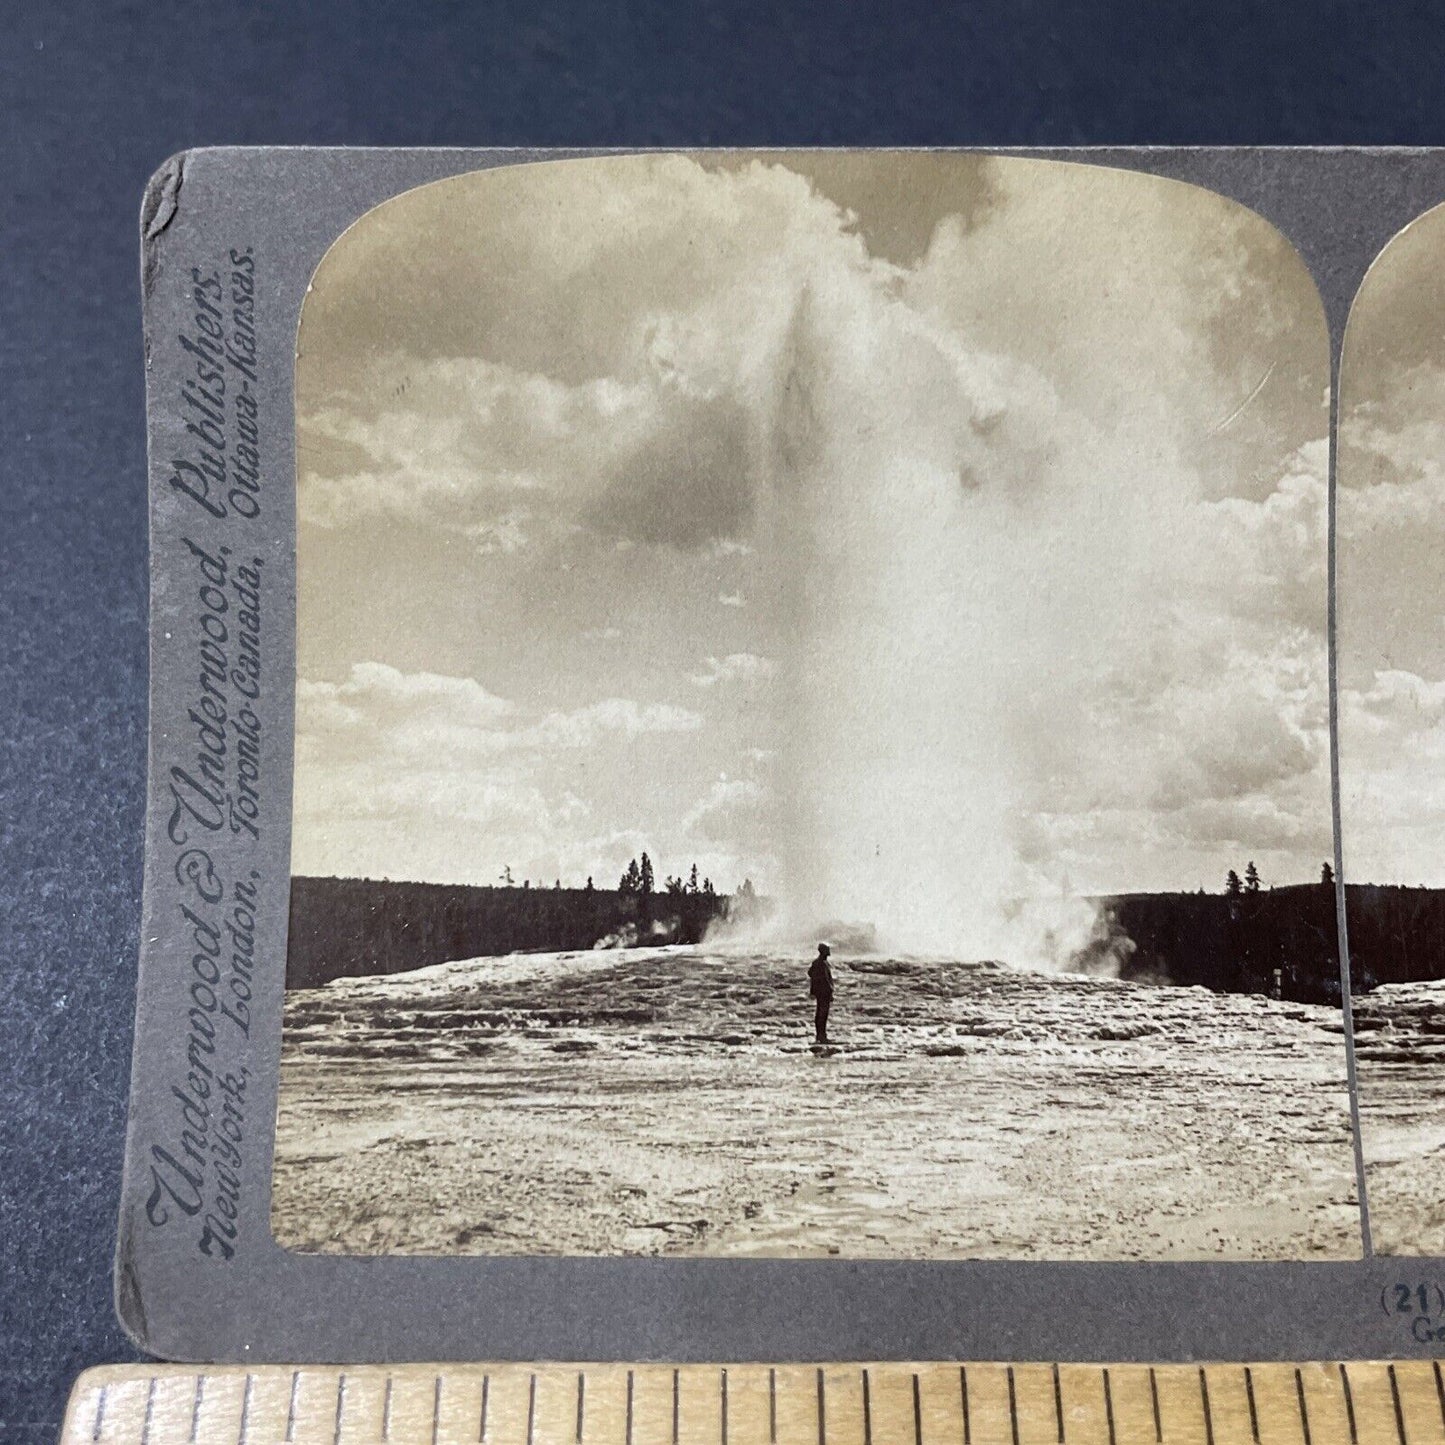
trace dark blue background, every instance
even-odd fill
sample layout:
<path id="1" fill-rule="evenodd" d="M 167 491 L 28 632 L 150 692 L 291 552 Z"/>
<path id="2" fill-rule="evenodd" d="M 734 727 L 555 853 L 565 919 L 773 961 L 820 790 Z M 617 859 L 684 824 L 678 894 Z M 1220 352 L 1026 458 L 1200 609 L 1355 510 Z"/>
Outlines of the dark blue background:
<path id="1" fill-rule="evenodd" d="M 0 1068 L 0 1438 L 53 1440 L 71 1377 L 85 1365 L 133 1356 L 112 1318 L 109 1277 L 128 1067 L 140 880 L 146 638 L 144 431 L 135 219 L 144 179 L 169 152 L 203 143 L 497 144 L 974 143 L 1441 143 L 1445 48 L 1435 6 L 1148 3 L 841 4 L 558 3 L 554 2 L 265 5 L 142 3 L 63 7 L 52 0 L 0 10 L 0 175 Z"/>

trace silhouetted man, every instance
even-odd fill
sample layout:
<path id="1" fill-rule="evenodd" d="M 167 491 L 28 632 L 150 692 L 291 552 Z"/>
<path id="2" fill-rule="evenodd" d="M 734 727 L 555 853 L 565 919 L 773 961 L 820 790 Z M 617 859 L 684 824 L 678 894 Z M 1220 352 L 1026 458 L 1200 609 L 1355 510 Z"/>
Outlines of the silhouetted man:
<path id="1" fill-rule="evenodd" d="M 834 992 L 834 982 L 829 960 L 831 950 L 827 943 L 819 943 L 817 956 L 809 968 L 810 993 L 815 1000 L 815 1043 L 828 1044 L 827 1023 Z"/>

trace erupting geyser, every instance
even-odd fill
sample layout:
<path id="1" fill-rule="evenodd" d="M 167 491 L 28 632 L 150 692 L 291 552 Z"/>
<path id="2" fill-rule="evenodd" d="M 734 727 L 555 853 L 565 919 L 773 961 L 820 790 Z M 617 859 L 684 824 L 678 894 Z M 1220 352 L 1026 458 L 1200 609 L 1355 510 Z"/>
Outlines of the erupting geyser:
<path id="1" fill-rule="evenodd" d="M 1067 966 L 1101 927 L 1093 904 L 1070 895 L 1063 873 L 1039 838 L 1034 816 L 1048 790 L 1038 733 L 1070 727 L 1069 678 L 1083 665 L 1080 633 L 1103 626 L 1116 643 L 1127 629 L 1124 589 L 1096 563 L 1088 533 L 1099 526 L 1098 500 L 1069 487 L 1054 463 L 1058 407 L 1048 380 L 1026 366 L 962 349 L 955 333 L 898 297 L 898 277 L 844 264 L 814 270 L 800 285 L 775 358 L 773 426 L 766 440 L 760 537 L 773 549 L 779 650 L 774 834 L 781 863 L 784 927 L 803 933 L 832 918 L 872 923 L 885 947 L 1056 968 Z"/>

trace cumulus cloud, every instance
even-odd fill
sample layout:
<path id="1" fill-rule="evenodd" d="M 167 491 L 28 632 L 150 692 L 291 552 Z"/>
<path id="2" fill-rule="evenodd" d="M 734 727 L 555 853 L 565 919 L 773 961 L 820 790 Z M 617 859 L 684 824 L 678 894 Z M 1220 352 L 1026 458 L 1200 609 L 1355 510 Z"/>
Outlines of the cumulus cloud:
<path id="1" fill-rule="evenodd" d="M 838 209 L 787 168 L 754 165 L 738 173 L 710 170 L 680 157 L 639 158 L 620 185 L 607 167 L 549 167 L 495 175 L 487 204 L 477 205 L 475 185 L 443 183 L 413 197 L 413 225 L 442 206 L 447 236 L 471 233 L 472 256 L 443 241 L 402 256 L 381 213 L 372 244 L 349 256 L 344 242 L 324 264 L 303 322 L 299 390 L 313 400 L 298 416 L 302 515 L 324 526 L 375 513 L 422 520 L 441 527 L 475 526 L 526 504 L 538 522 L 557 516 L 635 541 L 695 549 L 743 541 L 758 481 L 754 373 L 765 364 L 790 292 L 817 261 L 868 264 Z M 393 349 L 337 355 L 339 339 L 360 330 L 390 336 Z M 361 280 L 353 271 L 349 287 L 329 284 L 330 268 L 343 275 L 354 267 L 377 278 L 365 316 L 355 314 Z"/>
<path id="2" fill-rule="evenodd" d="M 297 745 L 302 755 L 323 746 L 330 755 L 366 760 L 382 749 L 393 752 L 443 747 L 482 750 L 509 736 L 507 721 L 512 710 L 510 702 L 495 696 L 473 680 L 426 673 L 405 674 L 383 663 L 355 662 L 346 680 L 340 683 L 297 681 Z"/>
<path id="3" fill-rule="evenodd" d="M 610 733 L 631 739 L 645 734 L 692 731 L 702 726 L 703 718 L 694 711 L 664 703 L 641 704 L 632 699 L 605 698 L 568 711 L 551 711 L 531 720 L 520 720 L 513 703 L 494 696 L 472 679 L 403 673 L 382 663 L 357 663 L 344 683 L 300 681 L 297 688 L 298 736 L 310 748 L 326 743 L 356 755 L 398 758 L 439 755 L 461 762 L 512 753 L 589 747 Z"/>
<path id="4" fill-rule="evenodd" d="M 1445 548 L 1445 294 L 1438 261 L 1445 216 L 1437 207 L 1397 236 L 1373 265 L 1352 307 L 1342 360 L 1336 517 L 1341 818 L 1345 873 L 1347 880 L 1445 885 L 1445 599 L 1439 563 Z"/>
<path id="5" fill-rule="evenodd" d="M 704 725 L 701 715 L 689 709 L 663 703 L 641 705 L 631 699 L 607 698 L 568 712 L 552 712 L 517 736 L 529 747 L 552 747 L 583 748 L 594 745 L 603 734 L 613 733 L 632 739 L 648 733 L 692 732 Z"/>
<path id="6" fill-rule="evenodd" d="M 1343 839 L 1347 879 L 1437 885 L 1442 882 L 1441 859 L 1445 857 L 1445 680 L 1433 680 L 1399 669 L 1377 671 L 1367 686 L 1341 688 L 1340 757 Z"/>
<path id="7" fill-rule="evenodd" d="M 1396 729 L 1412 732 L 1439 727 L 1445 720 L 1445 681 L 1430 681 L 1400 668 L 1376 672 L 1371 686 L 1366 689 L 1348 689 L 1345 694 L 1351 709 L 1351 721 L 1369 734 L 1385 735 Z"/>
<path id="8" fill-rule="evenodd" d="M 737 888 L 746 877 L 766 891 L 774 887 L 779 876 L 779 864 L 771 831 L 771 798 L 767 784 L 755 778 L 722 777 L 715 779 L 683 816 L 674 847 L 678 856 L 696 862 L 700 873 L 722 888 Z"/>
<path id="9" fill-rule="evenodd" d="M 576 494 L 579 480 L 600 494 L 608 468 L 624 468 L 628 457 L 651 443 L 659 421 L 658 399 L 646 385 L 601 379 L 574 385 L 473 356 L 430 358 L 392 352 L 359 363 L 345 390 L 329 393 L 298 417 L 300 475 L 298 497 L 305 520 L 323 526 L 349 525 L 374 514 L 429 522 L 442 527 L 472 532 L 509 524 L 520 532 L 524 521 L 554 507 L 571 511 L 588 500 Z"/>
<path id="10" fill-rule="evenodd" d="M 696 687 L 711 688 L 722 684 L 755 682 L 773 676 L 777 665 L 770 659 L 746 652 L 738 652 L 721 658 L 709 656 L 702 670 L 689 675 L 689 679 Z"/>
<path id="11" fill-rule="evenodd" d="M 724 779 L 716 780 L 705 796 L 684 816 L 684 827 L 687 833 L 713 841 L 737 839 L 740 835 L 760 826 L 765 793 L 761 785 L 753 779 Z"/>
<path id="12" fill-rule="evenodd" d="M 704 724 L 699 713 L 670 704 L 609 697 L 566 710 L 532 714 L 467 678 L 404 672 L 384 664 L 363 661 L 338 683 L 302 679 L 297 688 L 296 812 L 293 841 L 297 872 L 397 874 L 417 865 L 416 846 L 447 878 L 467 875 L 469 850 L 483 844 L 491 857 L 525 859 L 545 852 L 575 854 L 576 829 L 593 811 L 586 800 L 557 780 L 558 757 L 635 743 L 649 736 L 692 733 Z"/>

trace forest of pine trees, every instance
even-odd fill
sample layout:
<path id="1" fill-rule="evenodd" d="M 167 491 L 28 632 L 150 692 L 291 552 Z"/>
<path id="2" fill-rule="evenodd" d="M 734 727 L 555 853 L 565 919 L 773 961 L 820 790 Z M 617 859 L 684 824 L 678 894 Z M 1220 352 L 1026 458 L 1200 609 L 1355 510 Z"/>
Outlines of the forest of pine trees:
<path id="1" fill-rule="evenodd" d="M 720 894 L 694 864 L 683 874 L 667 874 L 658 888 L 653 860 L 646 852 L 630 861 L 615 890 L 597 888 L 590 876 L 581 888 L 514 880 L 511 868 L 502 869 L 500 886 L 480 887 L 357 879 L 299 877 L 292 880 L 287 986 L 314 987 L 340 976 L 398 972 L 450 960 L 526 951 L 566 951 L 636 943 L 699 943 L 716 919 L 744 920 L 766 912 L 769 905 L 746 879 L 732 895 Z M 1267 888 L 1253 859 L 1242 872 L 1228 870 L 1222 892 L 1132 894 L 1096 900 L 1111 924 L 1098 961 L 1081 955 L 1075 966 L 1111 965 L 1121 936 L 1129 942 L 1122 975 L 1319 1002 L 1338 1002 L 1340 976 L 1334 869 L 1324 862 L 1318 883 Z M 1345 891 L 1353 987 L 1364 992 L 1382 983 L 1445 978 L 1445 889 L 1347 884 Z"/>
<path id="2" fill-rule="evenodd" d="M 299 877 L 292 880 L 287 979 L 289 987 L 315 987 L 336 977 L 400 972 L 440 962 L 524 951 L 569 951 L 611 945 L 701 942 L 714 920 L 750 916 L 766 906 L 747 879 L 733 896 L 720 894 L 694 863 L 686 878 L 669 876 L 657 891 L 652 860 L 645 852 L 629 862 L 616 890 L 597 889 L 591 876 L 582 889 L 524 879 L 516 884 L 511 868 L 503 868 L 501 886 L 483 887 L 379 880 Z"/>
<path id="3" fill-rule="evenodd" d="M 1218 990 L 1266 993 L 1303 1001 L 1335 1003 L 1340 999 L 1340 966 L 1335 869 L 1327 860 L 1321 865 L 1319 883 L 1266 888 L 1256 863 L 1249 859 L 1243 873 L 1228 869 L 1222 895 L 1169 893 L 1125 895 L 1101 901 L 1116 930 L 1133 944 L 1123 976 L 1155 977 L 1182 984 L 1201 984 Z M 1364 993 L 1381 984 L 1445 978 L 1445 890 L 1348 883 L 1344 889 L 1350 948 L 1352 989 Z"/>

